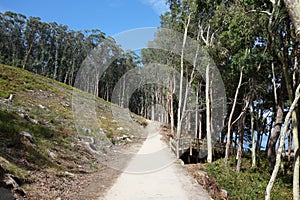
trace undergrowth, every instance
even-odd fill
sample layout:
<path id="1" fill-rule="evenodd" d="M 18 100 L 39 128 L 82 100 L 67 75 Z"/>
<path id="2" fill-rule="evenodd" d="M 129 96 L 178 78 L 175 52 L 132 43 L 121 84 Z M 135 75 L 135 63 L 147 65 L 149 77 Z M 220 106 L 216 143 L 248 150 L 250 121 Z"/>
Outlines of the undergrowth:
<path id="1" fill-rule="evenodd" d="M 251 168 L 251 160 L 250 156 L 244 156 L 243 161 L 242 168 L 240 172 L 236 172 L 235 168 L 236 166 L 236 160 L 232 157 L 226 166 L 223 159 L 219 159 L 213 163 L 204 165 L 206 166 L 204 170 L 208 172 L 209 176 L 214 178 L 217 182 L 219 187 L 226 190 L 228 194 L 229 199 L 236 200 L 241 199 L 246 200 L 261 199 L 265 199 L 265 192 L 270 176 L 268 169 L 268 164 L 266 156 L 262 156 L 260 159 L 259 167 L 255 168 L 256 169 Z M 287 173 L 280 172 L 278 175 L 272 191 L 272 199 L 277 200 L 282 199 L 287 200 L 292 199 L 292 172 L 285 172 Z"/>

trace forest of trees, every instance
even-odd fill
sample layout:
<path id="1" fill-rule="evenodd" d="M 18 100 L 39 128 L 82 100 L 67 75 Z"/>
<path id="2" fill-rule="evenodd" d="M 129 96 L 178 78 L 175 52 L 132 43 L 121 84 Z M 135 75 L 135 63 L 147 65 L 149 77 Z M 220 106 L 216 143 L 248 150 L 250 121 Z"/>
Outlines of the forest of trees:
<path id="1" fill-rule="evenodd" d="M 269 171 L 273 174 L 267 189 L 266 199 L 270 198 L 269 193 L 277 173 L 282 151 L 287 156 L 289 160 L 294 159 L 294 199 L 299 199 L 299 125 L 298 121 L 300 112 L 297 102 L 298 98 L 297 88 L 300 80 L 299 62 L 300 56 L 299 29 L 299 16 L 293 14 L 299 12 L 299 6 L 293 1 L 283 1 L 279 0 L 269 1 L 246 0 L 238 1 L 219 0 L 215 1 L 193 1 L 167 0 L 170 11 L 161 16 L 161 27 L 178 31 L 184 33 L 182 40 L 183 47 L 187 36 L 199 41 L 201 47 L 207 50 L 220 72 L 226 89 L 227 103 L 227 111 L 224 122 L 225 126 L 220 133 L 219 142 L 226 143 L 225 162 L 229 159 L 230 147 L 235 149 L 237 161 L 236 172 L 240 171 L 242 163 L 243 152 L 248 148 L 252 153 L 252 168 L 258 167 L 257 156 L 266 152 L 269 163 Z M 149 57 L 165 62 L 184 74 L 197 92 L 201 98 L 197 99 L 199 105 L 204 105 L 200 102 L 206 102 L 206 110 L 201 108 L 194 111 L 198 115 L 195 119 L 200 119 L 206 133 L 208 145 L 214 131 L 211 125 L 215 116 L 209 115 L 213 108 L 210 102 L 214 100 L 209 90 L 204 86 L 211 83 L 209 79 L 194 75 L 194 66 L 185 63 L 183 68 L 180 56 L 175 56 L 171 54 L 148 49 L 143 51 L 142 58 L 152 61 Z M 184 105 L 179 104 L 170 107 L 179 107 L 177 114 L 177 134 L 182 125 L 178 123 L 189 110 L 184 110 Z M 159 45 L 161 41 L 158 37 L 151 45 Z M 208 152 L 208 163 L 212 160 Z"/>
<path id="2" fill-rule="evenodd" d="M 114 47 L 114 55 L 116 58 L 106 74 L 101 80 L 98 91 L 91 91 L 92 93 L 110 101 L 111 95 L 114 85 L 125 72 L 130 69 L 136 67 L 139 61 L 134 52 L 124 52 L 115 42 L 113 38 L 105 36 L 105 33 L 99 30 L 89 30 L 79 31 L 71 30 L 65 25 L 60 25 L 55 22 L 42 22 L 39 17 L 27 17 L 22 14 L 10 12 L 0 13 L 0 63 L 19 67 L 48 77 L 72 86 L 74 86 L 76 75 L 83 62 L 91 50 L 99 46 L 103 40 L 111 42 L 109 46 L 102 48 Z"/>
<path id="3" fill-rule="evenodd" d="M 133 52 L 125 52 L 118 47 L 114 40 L 98 30 L 84 31 L 73 31 L 66 26 L 55 23 L 46 23 L 35 17 L 27 17 L 23 15 L 10 12 L 0 13 L 0 63 L 16 66 L 54 79 L 73 86 L 79 68 L 93 48 L 111 48 L 112 55 L 116 58 L 102 76 L 96 78 L 97 86 L 86 91 L 110 101 L 112 96 L 115 85 L 125 73 L 132 69 L 141 69 L 144 65 L 154 63 L 164 64 L 177 71 L 181 75 L 180 80 L 174 78 L 172 72 L 167 79 L 169 88 L 155 84 L 146 84 L 136 90 L 130 98 L 129 110 L 146 117 L 170 124 L 172 134 L 178 138 L 182 132 L 192 133 L 196 137 L 207 137 L 208 146 L 212 135 L 218 135 L 217 140 L 226 146 L 225 161 L 226 163 L 233 148 L 237 159 L 236 172 L 242 168 L 243 152 L 248 149 L 252 152 L 252 168 L 259 167 L 258 155 L 266 153 L 269 164 L 269 171 L 274 174 L 278 160 L 276 156 L 279 138 L 283 138 L 284 146 L 283 152 L 287 156 L 289 161 L 294 159 L 294 199 L 299 199 L 299 128 L 300 108 L 296 100 L 297 87 L 300 82 L 300 72 L 299 65 L 300 55 L 299 28 L 289 9 L 289 4 L 281 0 L 272 0 L 268 1 L 254 0 L 233 1 L 227 0 L 204 1 L 194 0 L 168 0 L 169 11 L 161 15 L 161 28 L 170 29 L 182 33 L 181 44 L 181 54 L 159 50 L 154 47 L 167 42 L 158 31 L 155 39 L 149 43 L 149 48 L 141 50 L 141 57 Z M 201 47 L 207 51 L 221 74 L 225 88 L 227 109 L 224 113 L 223 130 L 214 130 L 211 125 L 215 116 L 211 116 L 214 88 L 210 86 L 210 78 L 214 78 L 214 71 L 208 73 L 209 67 L 202 74 L 196 73 L 195 64 L 184 61 L 186 37 L 193 38 Z M 193 89 L 196 98 L 191 100 L 187 96 L 183 87 L 189 87 Z M 196 102 L 194 110 L 189 110 L 186 105 L 190 101 Z M 106 45 L 101 44 L 103 40 L 110 41 L 112 46 Z M 156 112 L 162 106 L 166 112 Z M 180 88 L 177 96 L 174 92 L 175 88 Z M 191 119 L 196 120 L 192 127 Z M 208 161 L 212 161 L 209 152 Z M 124 106 L 123 102 L 119 102 L 120 106 Z M 123 86 L 125 92 L 126 82 Z M 294 109 L 290 109 L 293 104 Z"/>

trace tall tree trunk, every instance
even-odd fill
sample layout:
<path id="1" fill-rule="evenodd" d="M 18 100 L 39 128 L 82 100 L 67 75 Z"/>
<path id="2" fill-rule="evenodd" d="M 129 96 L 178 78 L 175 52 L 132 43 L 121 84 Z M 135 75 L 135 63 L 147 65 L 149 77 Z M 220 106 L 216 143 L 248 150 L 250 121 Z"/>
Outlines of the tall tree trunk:
<path id="1" fill-rule="evenodd" d="M 300 39 L 300 1 L 298 0 L 284 0 L 285 5 L 287 9 L 295 27 L 295 32 L 298 39 L 299 41 Z"/>
<path id="2" fill-rule="evenodd" d="M 94 96 L 98 96 L 99 94 L 99 74 L 97 73 L 95 77 L 95 78 L 94 82 L 95 80 L 94 85 L 94 90 L 93 94 Z"/>
<path id="3" fill-rule="evenodd" d="M 25 55 L 25 56 L 22 68 L 25 69 L 28 62 L 29 57 L 31 53 L 33 45 L 33 42 L 31 42 L 27 51 Z"/>
<path id="4" fill-rule="evenodd" d="M 255 121 L 254 114 L 253 103 L 251 99 L 250 108 L 251 124 L 251 129 L 252 145 L 252 168 L 255 168 L 256 166 L 256 151 L 255 136 L 254 125 Z M 257 132 L 257 135 L 259 135 L 259 132 Z"/>
<path id="5" fill-rule="evenodd" d="M 292 113 L 292 121 L 293 131 L 294 149 L 294 165 L 293 182 L 293 199 L 300 199 L 299 190 L 299 163 L 300 165 L 299 158 L 299 141 L 298 126 L 297 115 L 295 110 L 293 110 Z"/>
<path id="6" fill-rule="evenodd" d="M 198 138 L 199 122 L 199 94 L 200 82 L 198 81 L 196 89 L 196 100 L 195 98 L 196 104 L 195 119 L 195 127 L 194 134 L 194 138 Z"/>
<path id="7" fill-rule="evenodd" d="M 291 105 L 289 111 L 286 116 L 285 118 L 284 125 L 284 129 L 282 135 L 281 134 L 279 145 L 276 156 L 276 164 L 273 171 L 267 187 L 266 190 L 266 194 L 265 198 L 266 200 L 270 200 L 271 198 L 271 191 L 273 187 L 277 174 L 278 173 L 281 161 L 281 157 L 285 141 L 286 133 L 288 132 L 290 119 L 294 110 L 298 103 L 298 101 L 300 97 L 300 84 L 299 84 L 296 90 L 296 92 L 294 100 Z M 299 180 L 298 181 L 299 183 Z"/>
<path id="8" fill-rule="evenodd" d="M 54 66 L 53 79 L 57 80 L 56 79 L 57 77 L 58 63 L 59 58 L 58 60 L 59 52 L 59 47 L 57 39 L 56 38 L 55 45 L 55 59 L 54 64 L 55 64 Z M 70 80 L 69 81 L 70 83 Z"/>
<path id="9" fill-rule="evenodd" d="M 179 101 L 178 105 L 177 120 L 177 129 L 176 138 L 179 139 L 181 135 L 182 123 L 182 115 L 183 111 L 182 111 L 183 93 L 183 86 L 184 62 L 184 52 L 186 44 L 186 42 L 188 34 L 188 30 L 192 13 L 191 12 L 188 16 L 187 23 L 183 25 L 185 26 L 184 31 L 181 53 L 180 64 L 180 77 L 179 94 L 178 101 Z M 179 141 L 177 141 L 176 149 L 177 149 L 176 155 L 178 159 L 179 157 Z"/>
<path id="10" fill-rule="evenodd" d="M 261 145 L 260 140 L 262 136 L 264 128 L 263 130 L 262 112 L 263 111 L 259 109 L 258 112 L 258 119 L 256 120 L 257 132 L 257 139 L 256 146 L 255 148 L 258 153 L 260 152 Z"/>
<path id="11" fill-rule="evenodd" d="M 288 137 L 288 162 L 292 161 L 291 160 L 292 145 L 292 134 L 293 133 L 289 132 Z"/>
<path id="12" fill-rule="evenodd" d="M 211 115 L 210 98 L 210 65 L 208 64 L 206 68 L 206 93 L 205 91 L 206 97 L 206 128 L 207 146 L 208 154 L 207 158 L 207 162 L 210 163 L 212 162 L 212 151 L 213 153 L 212 147 L 212 143 L 211 126 Z"/>
<path id="13" fill-rule="evenodd" d="M 283 78 L 281 85 L 280 94 L 278 99 L 277 92 L 277 88 L 275 80 L 276 80 L 274 67 L 274 63 L 272 63 L 273 82 L 273 86 L 274 96 L 276 108 L 276 113 L 275 124 L 272 132 L 269 136 L 269 137 L 267 145 L 267 154 L 269 165 L 269 169 L 270 173 L 273 171 L 276 159 L 276 155 L 275 146 L 280 134 L 282 122 L 283 122 L 283 94 L 284 96 L 283 91 L 285 87 L 285 81 Z"/>
<path id="14" fill-rule="evenodd" d="M 172 76 L 170 80 L 170 88 L 171 92 L 170 97 L 170 121 L 171 129 L 171 133 L 174 137 L 174 108 L 173 95 L 176 87 L 175 86 L 175 77 L 173 72 L 172 71 Z"/>
<path id="15" fill-rule="evenodd" d="M 236 105 L 239 92 L 239 90 L 241 86 L 243 75 L 243 68 L 241 68 L 240 76 L 238 85 L 236 91 L 233 104 L 231 112 L 229 116 L 228 123 L 226 139 L 226 143 L 225 158 L 225 163 L 227 163 L 228 162 L 230 146 L 231 144 L 231 128 L 232 124 L 231 123 L 235 108 Z"/>
<path id="16" fill-rule="evenodd" d="M 125 92 L 126 88 L 126 74 L 123 74 L 125 75 L 121 78 L 123 79 L 122 86 L 121 101 L 121 105 L 119 105 L 123 108 L 124 108 L 125 94 L 126 96 Z"/>
<path id="17" fill-rule="evenodd" d="M 267 153 L 267 155 L 269 163 L 269 169 L 270 173 L 273 171 L 276 160 L 276 153 L 275 146 L 278 139 L 281 131 L 281 127 L 283 120 L 283 106 L 281 100 L 278 105 L 276 107 L 276 115 L 275 124 L 272 132 L 269 138 Z"/>
<path id="18" fill-rule="evenodd" d="M 155 106 L 154 101 L 155 103 L 154 99 L 154 95 L 152 90 L 151 97 L 151 120 L 155 120 Z"/>
<path id="19" fill-rule="evenodd" d="M 299 150 L 299 143 L 298 136 L 299 138 L 298 129 L 297 114 L 296 109 L 292 111 L 292 130 L 294 142 L 294 146 L 295 158 L 294 164 L 293 183 L 293 191 L 294 199 L 299 199 L 299 157 L 297 153 Z M 297 83 L 291 81 L 290 78 L 288 71 L 289 62 L 288 57 L 289 59 L 289 49 L 291 41 L 291 37 L 290 22 L 288 18 L 286 21 L 286 36 L 285 40 L 284 55 L 282 59 L 281 57 L 281 62 L 282 62 L 285 84 L 290 102 L 294 101 L 293 100 L 293 86 L 295 87 Z M 298 62 L 296 61 L 294 68 L 294 72 L 296 71 L 298 67 L 296 63 Z"/>
<path id="20" fill-rule="evenodd" d="M 293 128 L 292 130 L 294 145 L 294 164 L 293 183 L 293 199 L 300 199 L 299 178 L 300 170 L 299 166 L 300 162 L 299 147 L 299 130 L 298 117 L 297 113 L 299 113 L 299 107 L 297 107 L 292 113 L 292 124 Z M 295 53 L 294 60 L 294 64 L 293 83 L 293 88 L 295 88 L 299 81 L 296 77 L 297 76 L 296 74 L 298 67 L 298 59 L 297 54 L 299 50 L 298 49 L 294 47 L 294 55 Z M 290 138 L 289 139 L 289 153 L 290 151 L 291 145 Z M 289 156 L 290 158 L 290 153 Z"/>
<path id="21" fill-rule="evenodd" d="M 240 172 L 241 167 L 242 163 L 242 157 L 243 145 L 244 131 L 244 127 L 243 127 L 244 125 L 245 115 L 243 114 L 238 123 L 238 135 L 239 133 L 238 138 L 239 138 L 238 142 L 237 157 L 236 157 L 237 159 L 236 172 Z"/>
<path id="22" fill-rule="evenodd" d="M 240 172 L 241 167 L 242 163 L 242 159 L 243 145 L 244 131 L 244 127 L 246 115 L 247 109 L 249 105 L 250 101 L 249 102 L 249 97 L 246 97 L 244 101 L 245 105 L 245 106 L 242 111 L 238 119 L 239 120 L 238 127 L 239 139 L 238 143 L 237 158 L 237 162 L 236 171 L 239 172 Z"/>
<path id="23" fill-rule="evenodd" d="M 184 70 L 184 52 L 186 44 L 187 37 L 191 16 L 191 12 L 188 16 L 187 23 L 183 26 L 185 26 L 184 32 L 181 52 L 180 65 L 180 80 L 179 91 L 179 95 L 178 99 L 179 101 L 178 105 L 177 122 L 177 139 L 179 139 L 181 134 L 182 124 L 182 117 L 183 109 L 182 111 L 183 97 L 183 84 L 184 76 L 183 78 Z M 177 152 L 177 157 L 179 157 L 178 154 Z"/>
<path id="24" fill-rule="evenodd" d="M 74 84 L 74 78 L 76 74 L 75 73 L 75 59 L 73 55 L 72 62 L 72 66 L 71 64 L 72 68 L 71 66 L 71 72 L 70 76 L 69 85 L 73 86 Z"/>

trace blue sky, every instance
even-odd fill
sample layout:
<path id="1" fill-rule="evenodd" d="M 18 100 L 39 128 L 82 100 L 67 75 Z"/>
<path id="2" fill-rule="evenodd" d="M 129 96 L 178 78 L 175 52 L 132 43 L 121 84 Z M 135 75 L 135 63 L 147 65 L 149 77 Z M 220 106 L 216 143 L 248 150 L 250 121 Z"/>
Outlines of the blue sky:
<path id="1" fill-rule="evenodd" d="M 60 24 L 68 25 L 70 29 L 79 30 L 84 30 L 99 29 L 107 34 L 107 35 L 112 36 L 131 29 L 147 27 L 156 27 L 160 25 L 160 14 L 166 11 L 167 7 L 165 4 L 165 0 L 87 0 L 83 1 L 65 0 L 53 0 L 49 1 L 35 0 L 0 0 L 0 12 L 11 11 L 23 14 L 27 16 L 33 16 L 40 17 L 42 21 L 50 22 L 54 21 Z"/>

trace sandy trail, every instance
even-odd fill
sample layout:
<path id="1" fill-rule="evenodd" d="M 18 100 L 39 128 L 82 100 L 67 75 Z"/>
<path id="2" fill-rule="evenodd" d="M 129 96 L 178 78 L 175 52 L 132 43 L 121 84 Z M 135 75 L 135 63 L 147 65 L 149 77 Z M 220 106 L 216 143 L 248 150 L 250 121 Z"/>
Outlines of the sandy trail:
<path id="1" fill-rule="evenodd" d="M 205 200 L 210 199 L 208 195 L 201 186 L 197 184 L 193 178 L 189 176 L 187 171 L 176 161 L 176 157 L 170 151 L 166 144 L 161 140 L 161 136 L 158 132 L 158 124 L 154 122 L 148 125 L 149 132 L 151 131 L 138 153 L 132 158 L 127 167 L 104 197 L 99 198 L 99 200 L 179 200 Z"/>

